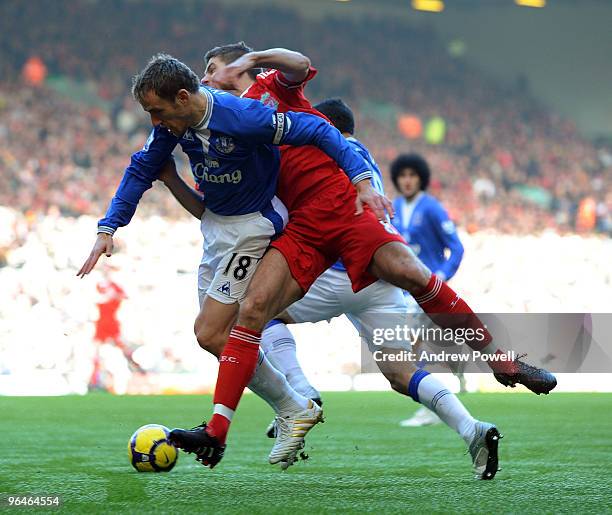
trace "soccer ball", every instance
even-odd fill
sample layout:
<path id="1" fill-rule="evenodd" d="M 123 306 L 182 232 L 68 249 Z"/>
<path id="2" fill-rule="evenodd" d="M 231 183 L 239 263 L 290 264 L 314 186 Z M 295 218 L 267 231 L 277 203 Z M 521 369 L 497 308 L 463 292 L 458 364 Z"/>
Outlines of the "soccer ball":
<path id="1" fill-rule="evenodd" d="M 152 424 L 148 424 L 137 429 L 128 442 L 128 456 L 133 467 L 140 472 L 153 472 L 170 471 L 176 463 L 178 458 L 178 450 L 169 440 L 169 429 L 162 425 Z"/>

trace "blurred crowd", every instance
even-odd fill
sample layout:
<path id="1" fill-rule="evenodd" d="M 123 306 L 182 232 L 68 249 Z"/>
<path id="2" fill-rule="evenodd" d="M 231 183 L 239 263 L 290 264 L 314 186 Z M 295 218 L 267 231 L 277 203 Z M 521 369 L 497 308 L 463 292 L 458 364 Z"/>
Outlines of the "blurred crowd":
<path id="1" fill-rule="evenodd" d="M 470 232 L 491 228 L 504 233 L 536 233 L 549 228 L 559 232 L 612 234 L 612 147 L 585 140 L 570 121 L 560 118 L 532 96 L 527 79 L 519 78 L 513 84 L 500 84 L 470 66 L 464 58 L 449 51 L 429 28 L 408 25 L 383 18 L 305 20 L 292 10 L 228 6 L 206 0 L 201 2 L 60 0 L 56 2 L 5 0 L 0 7 L 0 163 L 0 205 L 10 206 L 33 217 L 41 213 L 102 216 L 131 154 L 142 146 L 148 131 L 147 120 L 129 94 L 129 81 L 153 53 L 164 51 L 176 55 L 202 74 L 202 55 L 211 46 L 243 39 L 256 48 L 286 46 L 306 53 L 321 73 L 307 88 L 313 101 L 340 95 L 358 112 L 357 136 L 369 147 L 385 174 L 389 163 L 399 152 L 416 151 L 428 158 L 433 169 L 432 193 L 441 198 L 458 224 Z M 161 188 L 147 194 L 140 213 L 177 217 L 185 216 Z M 440 121 L 436 138 L 427 137 L 426 125 L 433 119 Z M 389 181 L 388 194 L 395 194 Z M 409 118 L 411 127 L 401 123 Z"/>
<path id="2" fill-rule="evenodd" d="M 218 362 L 198 346 L 191 328 L 198 310 L 196 273 L 202 244 L 197 220 L 174 221 L 156 216 L 140 219 L 118 233 L 115 254 L 110 258 L 103 257 L 95 272 L 81 280 L 74 275 L 90 249 L 95 218 L 90 216 L 66 217 L 51 214 L 31 219 L 17 211 L 0 207 L 0 242 L 16 241 L 0 263 L 0 394 L 40 394 L 85 393 L 96 365 L 96 354 L 103 361 L 101 369 L 113 377 L 113 383 L 102 383 L 117 393 L 132 392 L 209 391 L 215 384 Z M 483 231 L 473 234 L 461 233 L 466 248 L 465 261 L 452 283 L 479 312 L 517 313 L 530 312 L 610 312 L 612 241 L 595 236 L 561 235 L 550 232 L 540 236 L 504 235 Z M 357 387 L 352 381 L 359 381 L 360 360 L 359 337 L 345 317 L 332 321 L 294 326 L 300 360 L 311 379 L 324 390 Z M 96 323 L 99 319 L 100 284 L 111 279 L 126 294 L 117 313 L 122 342 L 146 375 L 130 369 L 124 354 L 112 342 L 95 341 Z"/>

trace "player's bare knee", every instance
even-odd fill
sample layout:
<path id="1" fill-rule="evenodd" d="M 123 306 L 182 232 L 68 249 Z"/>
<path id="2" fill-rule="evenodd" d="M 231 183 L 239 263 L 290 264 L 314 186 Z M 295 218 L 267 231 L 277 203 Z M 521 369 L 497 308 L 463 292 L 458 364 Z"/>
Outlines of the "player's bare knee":
<path id="1" fill-rule="evenodd" d="M 222 351 L 225 342 L 224 335 L 219 335 L 218 332 L 212 331 L 196 319 L 194 330 L 198 345 L 204 350 L 218 357 Z"/>
<path id="2" fill-rule="evenodd" d="M 269 304 L 269 298 L 263 293 L 254 292 L 248 295 L 246 299 L 241 304 L 239 315 L 239 324 L 255 330 L 262 330 L 267 321 L 268 315 L 267 311 Z"/>
<path id="3" fill-rule="evenodd" d="M 417 258 L 411 259 L 407 258 L 403 258 L 391 267 L 390 273 L 392 280 L 388 281 L 401 288 L 413 294 L 420 294 L 428 284 L 431 273 Z"/>

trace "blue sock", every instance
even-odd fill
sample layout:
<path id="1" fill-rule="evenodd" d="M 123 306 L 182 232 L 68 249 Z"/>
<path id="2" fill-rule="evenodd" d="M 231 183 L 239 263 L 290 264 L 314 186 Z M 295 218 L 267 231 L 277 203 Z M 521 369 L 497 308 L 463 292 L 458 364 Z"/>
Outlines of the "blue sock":
<path id="1" fill-rule="evenodd" d="M 408 395 L 416 402 L 420 402 L 418 392 L 418 388 L 420 383 L 426 376 L 430 374 L 430 373 L 420 367 L 413 375 L 410 380 L 408 387 Z"/>

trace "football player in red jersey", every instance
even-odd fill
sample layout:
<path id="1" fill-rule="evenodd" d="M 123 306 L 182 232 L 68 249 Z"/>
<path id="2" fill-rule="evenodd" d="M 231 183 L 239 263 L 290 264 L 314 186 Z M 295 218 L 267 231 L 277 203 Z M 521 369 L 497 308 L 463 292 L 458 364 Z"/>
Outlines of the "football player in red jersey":
<path id="1" fill-rule="evenodd" d="M 132 359 L 132 353 L 122 340 L 120 323 L 117 316 L 121 304 L 126 297 L 124 290 L 114 281 L 111 275 L 113 267 L 106 265 L 103 270 L 103 278 L 97 283 L 96 288 L 99 297 L 97 304 L 99 315 L 95 323 L 94 341 L 96 345 L 96 350 L 94 358 L 94 365 L 89 384 L 90 389 L 102 387 L 100 379 L 101 363 L 100 350 L 101 346 L 108 343 L 118 348 L 128 362 L 137 372 L 144 373 L 143 369 Z"/>
<path id="2" fill-rule="evenodd" d="M 214 455 L 214 449 L 224 442 L 233 414 L 248 378 L 244 370 L 252 366 L 241 352 L 241 346 L 259 342 L 263 328 L 269 320 L 303 295 L 318 276 L 341 257 L 356 292 L 378 280 L 382 279 L 411 293 L 424 311 L 441 327 L 469 328 L 486 336 L 472 348 L 487 353 L 502 353 L 471 308 L 451 288 L 429 271 L 407 247 L 403 239 L 385 229 L 371 210 L 361 208 L 359 198 L 368 199 L 369 181 L 361 181 L 354 189 L 333 161 L 313 147 L 282 147 L 281 152 L 281 170 L 277 194 L 289 210 L 290 218 L 283 234 L 274 241 L 259 266 L 239 311 L 236 327 L 248 335 L 244 341 L 228 334 L 227 329 L 215 327 L 214 316 L 204 312 L 196 323 L 196 333 L 200 346 L 222 357 L 214 401 L 214 414 L 209 424 L 191 431 L 175 430 L 175 443 L 184 448 L 198 448 L 200 455 Z M 279 111 L 303 111 L 321 115 L 310 104 L 303 93 L 304 85 L 317 74 L 306 56 L 281 48 L 256 53 L 241 43 L 214 48 L 207 53 L 204 84 L 267 103 L 274 103 Z M 512 362 L 495 361 L 491 365 L 499 381 L 507 385 L 522 383 L 536 393 L 548 393 L 557 384 L 554 375 L 516 360 Z M 277 438 L 278 453 L 290 462 L 295 456 L 310 426 L 300 418 L 288 420 Z M 254 77 L 248 72 L 254 68 L 274 68 Z"/>

